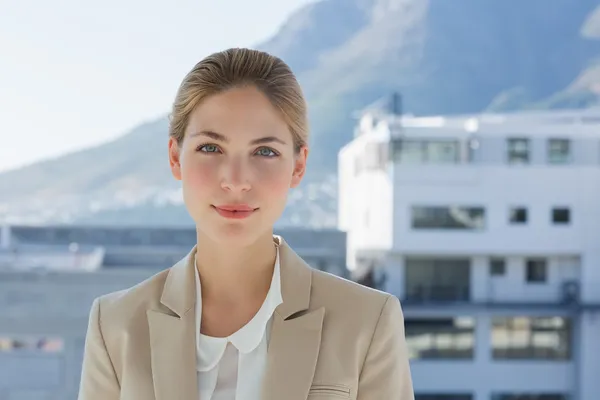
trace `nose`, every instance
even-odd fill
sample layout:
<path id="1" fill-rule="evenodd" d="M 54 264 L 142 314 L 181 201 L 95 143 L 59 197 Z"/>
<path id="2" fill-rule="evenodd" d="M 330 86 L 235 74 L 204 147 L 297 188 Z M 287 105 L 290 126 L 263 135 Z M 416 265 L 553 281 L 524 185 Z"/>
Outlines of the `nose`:
<path id="1" fill-rule="evenodd" d="M 245 192 L 250 190 L 251 186 L 249 176 L 249 167 L 244 165 L 243 160 L 239 157 L 230 159 L 222 165 L 222 172 L 221 187 L 225 190 L 235 192 Z"/>

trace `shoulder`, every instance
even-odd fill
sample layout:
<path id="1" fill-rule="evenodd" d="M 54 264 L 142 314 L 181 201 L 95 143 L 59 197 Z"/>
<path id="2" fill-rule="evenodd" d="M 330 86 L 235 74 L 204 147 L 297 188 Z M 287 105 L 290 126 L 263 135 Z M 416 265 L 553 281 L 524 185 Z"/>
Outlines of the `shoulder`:
<path id="1" fill-rule="evenodd" d="M 160 299 L 170 268 L 158 273 L 131 287 L 121 290 L 108 293 L 96 298 L 93 306 L 96 310 L 98 321 L 104 330 L 131 322 L 136 321 L 141 314 L 145 318 L 146 310 L 158 308 L 160 303 Z"/>
<path id="2" fill-rule="evenodd" d="M 311 303 L 311 308 L 324 307 L 327 313 L 337 319 L 350 319 L 359 321 L 363 327 L 369 326 L 373 328 L 382 317 L 386 317 L 390 314 L 396 318 L 402 318 L 402 313 L 400 303 L 397 297 L 385 292 L 367 287 L 352 281 L 321 271 L 313 270 L 312 274 Z"/>
<path id="3" fill-rule="evenodd" d="M 352 371 L 345 372 L 350 376 L 355 371 L 373 371 L 390 370 L 390 374 L 396 377 L 390 377 L 387 384 L 403 375 L 392 372 L 406 362 L 407 356 L 404 343 L 404 320 L 400 303 L 397 297 L 324 272 L 314 270 L 312 274 L 311 297 L 311 309 L 324 309 L 321 349 L 323 369 L 339 370 L 339 360 L 342 356 L 345 362 Z M 389 396 L 374 396 L 384 398 L 392 398 Z M 363 387 L 365 393 L 370 392 Z"/>

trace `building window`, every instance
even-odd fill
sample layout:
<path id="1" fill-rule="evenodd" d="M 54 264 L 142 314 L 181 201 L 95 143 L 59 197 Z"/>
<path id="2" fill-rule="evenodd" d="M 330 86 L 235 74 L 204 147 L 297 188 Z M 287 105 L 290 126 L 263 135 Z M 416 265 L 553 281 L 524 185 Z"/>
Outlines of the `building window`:
<path id="1" fill-rule="evenodd" d="M 414 400 L 473 400 L 473 395 L 464 393 L 458 393 L 454 394 L 415 394 Z"/>
<path id="2" fill-rule="evenodd" d="M 456 141 L 428 141 L 425 146 L 426 162 L 432 164 L 456 164 L 459 160 L 459 143 Z"/>
<path id="3" fill-rule="evenodd" d="M 545 259 L 530 259 L 526 261 L 526 281 L 529 283 L 543 283 L 547 281 L 547 263 Z"/>
<path id="4" fill-rule="evenodd" d="M 493 358 L 497 360 L 568 360 L 571 356 L 571 319 L 560 317 L 494 317 L 492 323 L 492 338 Z"/>
<path id="5" fill-rule="evenodd" d="M 474 338 L 475 320 L 471 317 L 455 317 L 457 318 L 439 319 L 419 319 L 405 318 L 405 332 L 407 345 L 410 359 L 472 359 L 474 355 Z"/>
<path id="6" fill-rule="evenodd" d="M 554 224 L 569 224 L 570 222 L 570 209 L 568 208 L 563 207 L 561 208 L 554 208 L 552 211 L 552 219 Z"/>
<path id="7" fill-rule="evenodd" d="M 523 138 L 509 138 L 507 142 L 508 146 L 508 164 L 528 164 L 530 160 L 530 155 L 529 157 L 530 149 L 529 150 L 530 144 L 529 139 Z"/>
<path id="8" fill-rule="evenodd" d="M 567 139 L 550 139 L 548 142 L 548 162 L 551 164 L 564 164 L 569 163 L 571 159 L 570 146 L 570 141 Z"/>
<path id="9" fill-rule="evenodd" d="M 404 164 L 456 164 L 459 160 L 459 142 L 455 140 L 424 140 L 402 139 L 397 139 L 392 142 L 392 150 L 394 162 Z"/>
<path id="10" fill-rule="evenodd" d="M 393 140 L 393 160 L 395 163 L 410 164 L 419 164 L 423 163 L 425 159 L 424 149 L 423 143 L 419 141 L 409 140 Z"/>
<path id="11" fill-rule="evenodd" d="M 471 266 L 470 259 L 466 258 L 446 259 L 408 257 L 405 261 L 405 300 L 411 302 L 455 302 L 468 301 L 470 298 L 470 274 Z"/>
<path id="12" fill-rule="evenodd" d="M 490 261 L 490 275 L 493 276 L 501 276 L 505 275 L 505 260 L 500 258 L 492 258 Z"/>
<path id="13" fill-rule="evenodd" d="M 567 395 L 561 394 L 555 394 L 543 393 L 539 394 L 527 393 L 509 394 L 501 393 L 493 393 L 491 399 L 492 400 L 568 400 Z"/>
<path id="14" fill-rule="evenodd" d="M 412 206 L 412 229 L 440 229 L 463 230 L 483 230 L 485 227 L 485 209 L 482 207 L 463 207 L 459 206 L 443 207 Z"/>
<path id="15" fill-rule="evenodd" d="M 471 163 L 477 161 L 478 156 L 478 152 L 481 146 L 480 141 L 476 138 L 471 138 L 468 142 L 468 153 L 467 151 L 468 162 Z"/>
<path id="16" fill-rule="evenodd" d="M 526 208 L 524 207 L 515 207 L 510 210 L 509 220 L 511 224 L 523 224 L 527 223 L 528 217 L 528 212 Z"/>
<path id="17" fill-rule="evenodd" d="M 18 337 L 0 336 L 0 353 L 11 352 L 27 352 L 50 353 L 58 353 L 64 351 L 64 342 L 61 338 L 37 337 L 30 336 Z"/>

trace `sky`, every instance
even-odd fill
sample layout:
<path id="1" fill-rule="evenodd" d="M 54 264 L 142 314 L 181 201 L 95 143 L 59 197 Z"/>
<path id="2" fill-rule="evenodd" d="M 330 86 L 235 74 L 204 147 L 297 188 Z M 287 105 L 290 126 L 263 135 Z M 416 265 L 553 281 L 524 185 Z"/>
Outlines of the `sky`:
<path id="1" fill-rule="evenodd" d="M 253 46 L 272 36 L 295 10 L 315 0 L 177 0 L 172 2 L 161 0 L 106 0 L 99 2 L 72 0 L 0 0 L 0 172 L 58 156 L 112 140 L 141 123 L 164 115 L 168 112 L 178 86 L 185 74 L 205 55 L 230 47 Z"/>

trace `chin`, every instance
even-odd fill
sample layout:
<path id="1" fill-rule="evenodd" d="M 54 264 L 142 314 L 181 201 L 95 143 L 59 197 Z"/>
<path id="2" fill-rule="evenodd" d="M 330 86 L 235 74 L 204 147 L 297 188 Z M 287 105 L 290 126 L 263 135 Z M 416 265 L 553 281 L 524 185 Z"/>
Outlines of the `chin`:
<path id="1" fill-rule="evenodd" d="M 203 230 L 204 234 L 211 238 L 212 241 L 218 244 L 222 244 L 235 247 L 243 247 L 251 245 L 261 238 L 267 231 L 267 229 L 262 229 L 255 223 L 245 223 L 250 221 L 245 221 L 242 223 L 231 223 L 223 222 L 212 225 L 209 229 Z"/>

